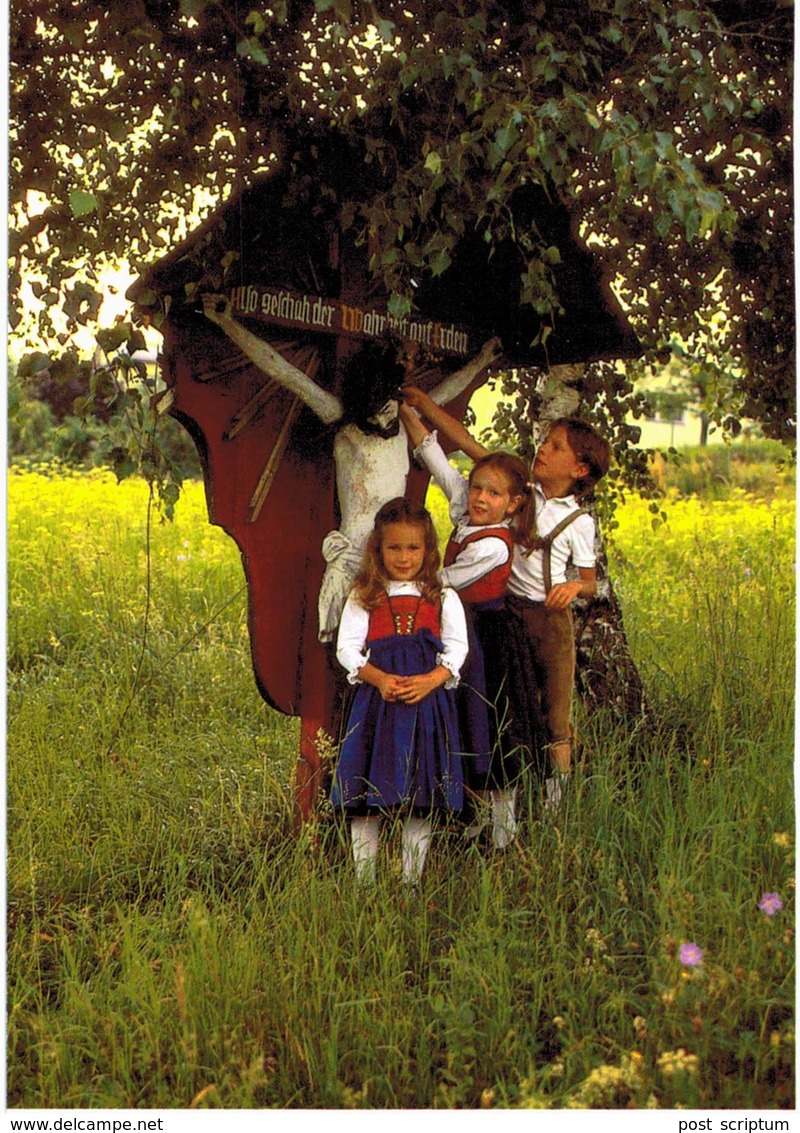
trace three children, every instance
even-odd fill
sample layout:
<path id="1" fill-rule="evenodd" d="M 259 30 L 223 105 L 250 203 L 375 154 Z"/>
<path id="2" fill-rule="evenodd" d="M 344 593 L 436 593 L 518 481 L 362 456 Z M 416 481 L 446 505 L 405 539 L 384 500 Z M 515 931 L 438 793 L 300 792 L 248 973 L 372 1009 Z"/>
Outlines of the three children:
<path id="1" fill-rule="evenodd" d="M 608 470 L 611 449 L 593 428 L 575 417 L 554 421 L 529 470 L 512 454 L 489 453 L 464 427 L 415 387 L 404 387 L 403 421 L 416 450 L 448 497 L 454 528 L 440 576 L 436 533 L 429 513 L 398 498 L 379 510 L 360 573 L 344 608 L 336 655 L 357 688 L 334 778 L 332 802 L 351 817 L 351 844 L 358 878 L 373 881 L 382 816 L 397 810 L 403 815 L 403 880 L 414 885 L 420 878 L 430 842 L 434 812 L 460 810 L 466 793 L 491 799 L 493 843 L 504 848 L 515 835 L 514 791 L 520 750 L 527 750 L 535 773 L 545 780 L 545 807 L 559 807 L 572 766 L 571 713 L 575 659 L 571 606 L 576 597 L 596 593 L 594 521 L 578 501 Z M 454 470 L 420 416 L 477 462 L 467 482 Z M 497 718 L 508 695 L 508 737 Z M 577 567 L 579 579 L 566 579 L 569 560 Z"/>

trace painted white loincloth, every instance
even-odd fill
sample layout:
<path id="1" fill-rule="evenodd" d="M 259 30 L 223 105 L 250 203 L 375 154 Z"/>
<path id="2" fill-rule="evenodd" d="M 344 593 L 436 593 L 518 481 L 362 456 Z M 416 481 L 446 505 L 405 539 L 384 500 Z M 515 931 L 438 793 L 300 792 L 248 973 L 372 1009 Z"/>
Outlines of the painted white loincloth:
<path id="1" fill-rule="evenodd" d="M 321 585 L 318 602 L 319 630 L 319 641 L 328 642 L 335 639 L 343 608 L 356 576 L 362 565 L 364 547 L 357 546 L 339 531 L 334 529 L 324 538 L 322 545 L 322 554 L 327 564 Z"/>

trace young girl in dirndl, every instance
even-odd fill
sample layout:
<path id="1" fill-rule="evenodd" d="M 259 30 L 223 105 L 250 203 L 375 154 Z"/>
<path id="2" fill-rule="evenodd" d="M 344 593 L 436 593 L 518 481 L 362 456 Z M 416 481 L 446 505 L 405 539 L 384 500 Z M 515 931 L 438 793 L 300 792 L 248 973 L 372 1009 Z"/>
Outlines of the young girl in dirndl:
<path id="1" fill-rule="evenodd" d="M 380 508 L 366 548 L 362 569 L 347 600 L 338 630 L 337 657 L 356 689 L 334 777 L 331 802 L 350 818 L 351 844 L 358 879 L 368 883 L 374 882 L 381 824 L 386 815 L 403 813 L 402 868 L 404 882 L 415 884 L 421 877 L 431 838 L 433 815 L 438 811 L 459 811 L 463 804 L 463 774 L 454 691 L 468 650 L 465 614 L 457 593 L 438 582 L 440 560 L 435 528 L 428 512 L 399 497 Z"/>
<path id="2" fill-rule="evenodd" d="M 514 545 L 512 522 L 526 495 L 527 465 L 513 453 L 497 452 L 485 455 L 475 463 L 466 479 L 450 464 L 434 432 L 430 432 L 414 410 L 401 405 L 401 416 L 414 447 L 414 458 L 423 461 L 448 500 L 453 530 L 445 552 L 442 581 L 458 591 L 466 612 L 470 653 L 461 673 L 457 699 L 461 740 L 464 752 L 467 826 L 465 836 L 475 838 L 489 820 L 493 844 L 502 850 L 516 835 L 515 799 L 520 757 L 512 749 L 508 736 L 507 645 L 504 612 L 506 590 L 511 570 Z"/>

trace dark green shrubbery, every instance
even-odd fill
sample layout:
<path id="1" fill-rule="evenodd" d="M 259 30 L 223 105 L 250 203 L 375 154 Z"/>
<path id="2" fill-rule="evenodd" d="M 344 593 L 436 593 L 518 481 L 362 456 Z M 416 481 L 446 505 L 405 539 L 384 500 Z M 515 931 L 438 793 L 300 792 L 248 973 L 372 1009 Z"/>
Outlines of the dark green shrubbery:
<path id="1" fill-rule="evenodd" d="M 108 374 L 101 388 L 89 364 L 70 356 L 69 365 L 50 364 L 47 354 L 27 354 L 18 365 L 10 367 L 8 382 L 8 462 L 20 465 L 56 462 L 78 468 L 108 466 L 121 477 L 137 469 L 136 446 L 141 448 L 143 439 L 175 482 L 201 477 L 201 468 L 194 444 L 184 429 L 168 415 L 156 420 L 149 411 L 149 401 L 156 378 L 139 381 L 139 371 L 135 368 L 136 381 L 117 382 L 114 371 Z"/>

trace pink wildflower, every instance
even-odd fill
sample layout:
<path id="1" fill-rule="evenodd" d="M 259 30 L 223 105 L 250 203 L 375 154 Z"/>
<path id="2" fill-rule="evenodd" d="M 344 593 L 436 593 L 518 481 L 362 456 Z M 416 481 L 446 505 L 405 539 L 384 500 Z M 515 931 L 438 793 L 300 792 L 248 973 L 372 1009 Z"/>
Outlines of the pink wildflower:
<path id="1" fill-rule="evenodd" d="M 681 963 L 688 967 L 696 967 L 703 961 L 703 951 L 695 942 L 688 942 L 681 945 L 679 951 L 679 958 Z"/>
<path id="2" fill-rule="evenodd" d="M 783 908 L 783 903 L 778 893 L 764 893 L 757 906 L 768 916 L 773 916 Z"/>

